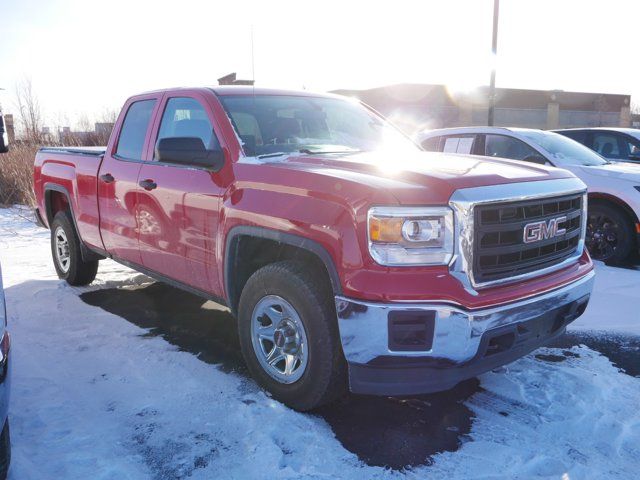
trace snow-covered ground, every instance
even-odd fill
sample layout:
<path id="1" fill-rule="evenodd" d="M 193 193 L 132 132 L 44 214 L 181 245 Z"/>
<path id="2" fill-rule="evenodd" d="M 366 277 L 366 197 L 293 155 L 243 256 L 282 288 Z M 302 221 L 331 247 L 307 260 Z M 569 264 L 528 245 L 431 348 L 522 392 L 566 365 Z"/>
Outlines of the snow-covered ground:
<path id="1" fill-rule="evenodd" d="M 397 471 L 367 465 L 342 445 L 322 416 L 296 413 L 267 397 L 247 376 L 226 372 L 212 365 L 119 317 L 83 302 L 78 295 L 89 290 L 148 283 L 150 279 L 109 261 L 102 262 L 97 281 L 89 288 L 72 288 L 57 279 L 50 260 L 48 233 L 29 222 L 27 211 L 0 209 L 0 259 L 3 269 L 12 342 L 13 378 L 11 408 L 13 459 L 11 480 L 49 479 L 298 478 L 568 478 L 637 478 L 640 456 L 640 380 L 618 370 L 605 356 L 582 345 L 564 349 L 543 349 L 504 368 L 480 377 L 481 387 L 464 402 L 474 417 L 458 451 L 437 454 L 420 466 Z M 574 329 L 614 331 L 640 335 L 640 271 L 598 266 L 596 288 L 588 312 L 574 324 Z"/>

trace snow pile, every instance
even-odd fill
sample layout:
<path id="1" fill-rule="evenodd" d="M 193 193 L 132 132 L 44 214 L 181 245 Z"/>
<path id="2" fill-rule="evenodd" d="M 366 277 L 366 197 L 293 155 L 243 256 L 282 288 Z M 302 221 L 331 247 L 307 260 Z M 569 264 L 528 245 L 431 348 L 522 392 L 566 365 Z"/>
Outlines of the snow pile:
<path id="1" fill-rule="evenodd" d="M 570 329 L 581 330 L 613 331 L 640 335 L 640 312 L 639 308 L 640 292 L 640 266 L 635 269 L 615 268 L 606 266 L 600 262 L 596 262 L 597 273 L 596 278 L 595 293 L 591 298 L 586 313 L 571 324 Z"/>
<path id="2" fill-rule="evenodd" d="M 51 264 L 47 232 L 32 225 L 15 210 L 0 210 L 0 259 L 3 269 L 12 337 L 14 370 L 11 413 L 14 452 L 11 480 L 54 478 L 74 479 L 273 478 L 510 478 L 519 477 L 562 478 L 635 478 L 640 460 L 640 380 L 619 372 L 606 358 L 585 347 L 541 350 L 549 357 L 529 356 L 499 371 L 481 376 L 482 389 L 466 402 L 476 416 L 470 433 L 458 451 L 434 456 L 431 465 L 398 472 L 365 465 L 339 443 L 328 425 L 318 416 L 296 413 L 267 397 L 248 377 L 223 372 L 157 337 L 143 336 L 147 332 L 123 319 L 80 301 L 78 294 L 86 290 L 148 282 L 148 278 L 111 262 L 102 262 L 96 284 L 88 288 L 73 288 L 58 280 Z M 608 312 L 611 326 L 636 331 L 630 321 L 638 317 L 629 309 L 635 295 L 631 285 L 640 279 L 640 272 L 615 270 L 599 265 L 597 290 L 586 318 L 576 326 L 593 329 L 601 312 Z M 605 291 L 618 294 L 614 301 L 599 298 Z"/>

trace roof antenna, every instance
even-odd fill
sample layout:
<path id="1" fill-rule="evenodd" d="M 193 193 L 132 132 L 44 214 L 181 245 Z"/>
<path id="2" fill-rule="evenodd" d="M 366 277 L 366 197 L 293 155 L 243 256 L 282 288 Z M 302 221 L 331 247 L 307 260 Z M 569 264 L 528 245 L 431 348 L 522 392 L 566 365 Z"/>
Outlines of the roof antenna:
<path id="1" fill-rule="evenodd" d="M 254 43 L 254 26 L 255 25 L 251 24 L 251 58 L 252 80 L 252 99 L 253 115 L 256 119 L 256 107 L 255 84 L 255 66 Z M 256 155 L 255 150 L 251 155 Z"/>
<path id="2" fill-rule="evenodd" d="M 255 75 L 254 44 L 254 28 L 252 24 L 251 27 L 251 58 L 252 78 L 253 84 L 255 90 Z"/>

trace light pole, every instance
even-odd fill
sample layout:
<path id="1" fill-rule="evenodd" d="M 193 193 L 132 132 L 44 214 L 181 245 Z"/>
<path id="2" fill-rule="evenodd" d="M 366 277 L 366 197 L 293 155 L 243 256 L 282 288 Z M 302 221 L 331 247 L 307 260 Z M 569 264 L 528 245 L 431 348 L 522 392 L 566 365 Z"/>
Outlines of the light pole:
<path id="1" fill-rule="evenodd" d="M 489 90 L 488 126 L 494 126 L 495 95 L 496 62 L 497 50 L 498 28 L 499 6 L 499 0 L 494 0 L 493 19 L 492 48 L 492 66 Z"/>

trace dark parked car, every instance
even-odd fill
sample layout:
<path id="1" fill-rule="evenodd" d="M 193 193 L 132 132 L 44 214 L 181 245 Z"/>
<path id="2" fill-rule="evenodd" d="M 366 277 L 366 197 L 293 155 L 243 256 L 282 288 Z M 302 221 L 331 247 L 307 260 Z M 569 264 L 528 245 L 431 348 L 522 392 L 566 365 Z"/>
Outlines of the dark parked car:
<path id="1" fill-rule="evenodd" d="M 4 153 L 8 152 L 9 148 L 9 142 L 4 121 L 4 119 L 1 113 L 0 114 L 0 153 Z"/>
<path id="2" fill-rule="evenodd" d="M 6 329 L 6 310 L 4 293 L 2 281 L 2 273 L 0 268 L 0 338 L 0 417 L 3 427 L 0 436 L 0 480 L 6 479 L 10 463 L 11 452 L 8 413 L 10 382 L 10 369 L 9 358 L 10 342 L 9 335 Z"/>
<path id="3" fill-rule="evenodd" d="M 632 128 L 583 128 L 581 129 L 572 129 L 554 130 L 558 133 L 568 137 L 582 144 L 595 151 L 608 160 L 640 163 L 640 130 Z"/>

